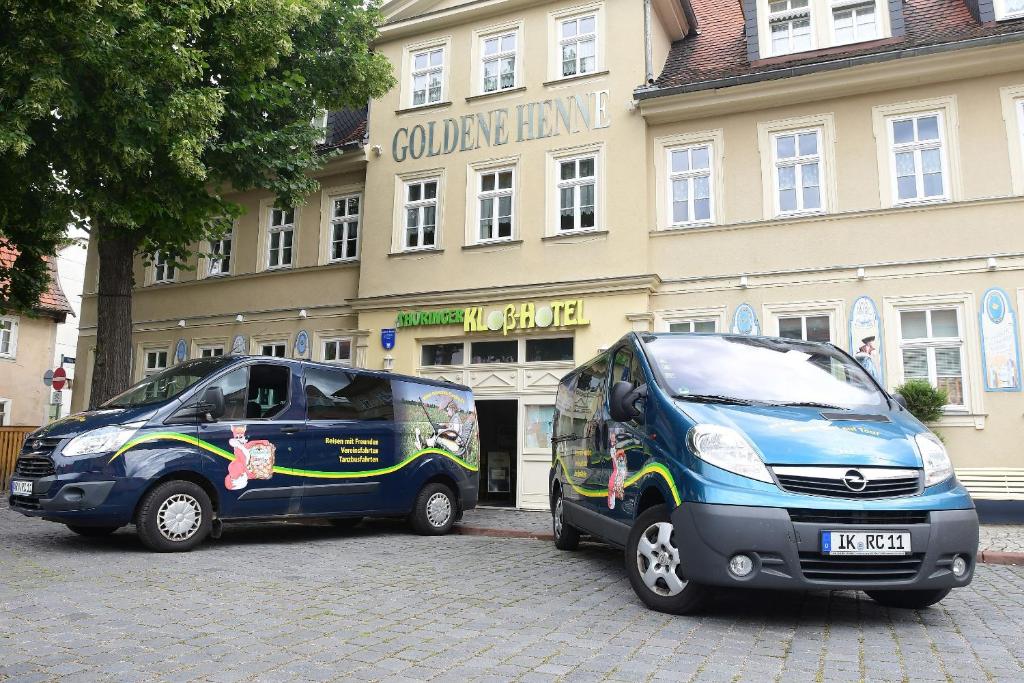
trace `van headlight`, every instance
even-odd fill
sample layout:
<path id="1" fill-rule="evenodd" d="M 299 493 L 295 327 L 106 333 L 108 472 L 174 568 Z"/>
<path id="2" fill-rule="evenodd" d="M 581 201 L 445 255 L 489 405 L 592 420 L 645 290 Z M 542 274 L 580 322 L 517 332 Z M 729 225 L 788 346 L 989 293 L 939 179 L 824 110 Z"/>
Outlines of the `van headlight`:
<path id="1" fill-rule="evenodd" d="M 738 475 L 769 483 L 775 483 L 761 458 L 744 436 L 734 429 L 717 425 L 699 424 L 691 428 L 688 433 L 689 447 L 695 456 L 715 466 Z"/>
<path id="2" fill-rule="evenodd" d="M 915 442 L 922 459 L 925 475 L 925 487 L 929 487 L 942 482 L 953 476 L 953 468 L 947 452 L 941 441 L 933 433 L 920 433 L 915 435 Z"/>
<path id="3" fill-rule="evenodd" d="M 138 430 L 138 425 L 115 425 L 94 429 L 74 437 L 61 451 L 62 455 L 70 457 L 91 454 L 100 454 L 117 450 L 132 438 Z"/>

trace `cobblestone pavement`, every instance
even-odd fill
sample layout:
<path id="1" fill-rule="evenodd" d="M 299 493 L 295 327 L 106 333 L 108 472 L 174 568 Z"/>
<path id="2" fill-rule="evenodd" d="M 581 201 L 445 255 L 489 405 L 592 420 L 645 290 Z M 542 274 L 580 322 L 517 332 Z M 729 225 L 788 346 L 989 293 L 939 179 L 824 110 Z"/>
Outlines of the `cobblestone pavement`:
<path id="1" fill-rule="evenodd" d="M 228 526 L 223 538 L 188 554 L 162 555 L 144 551 L 132 532 L 124 530 L 106 539 L 81 539 L 57 524 L 26 519 L 0 508 L 0 680 L 236 681 L 247 680 L 639 681 L 1021 680 L 1024 676 L 1024 567 L 981 566 L 971 587 L 956 591 L 936 608 L 919 612 L 881 608 L 859 593 L 723 593 L 698 617 L 674 617 L 649 611 L 636 600 L 622 568 L 621 553 L 588 543 L 575 553 L 562 553 L 543 541 L 472 536 L 418 537 L 396 524 L 345 533 L 326 526 L 285 524 Z"/>
<path id="2" fill-rule="evenodd" d="M 551 515 L 545 511 L 527 511 L 497 508 L 479 508 L 467 512 L 462 522 L 464 525 L 499 530 L 524 530 L 536 533 L 551 534 Z M 981 525 L 979 549 L 1003 552 L 1017 552 L 1024 553 L 1024 525 Z"/>

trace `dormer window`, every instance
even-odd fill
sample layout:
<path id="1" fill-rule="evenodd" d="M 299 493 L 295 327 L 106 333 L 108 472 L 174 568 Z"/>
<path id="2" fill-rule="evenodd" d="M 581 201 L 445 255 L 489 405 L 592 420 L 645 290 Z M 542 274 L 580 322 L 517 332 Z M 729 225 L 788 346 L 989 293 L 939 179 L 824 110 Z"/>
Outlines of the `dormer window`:
<path id="1" fill-rule="evenodd" d="M 844 45 L 854 44 L 890 36 L 889 6 L 880 0 L 758 0 L 758 54 L 764 58 L 793 54 Z M 1016 2 L 1024 4 L 1024 0 L 996 0 L 1008 2 Z"/>
<path id="2" fill-rule="evenodd" d="M 878 31 L 875 4 L 873 0 L 865 3 L 861 0 L 834 0 L 832 8 L 833 36 L 836 44 L 843 44 L 859 42 L 878 38 Z"/>
<path id="3" fill-rule="evenodd" d="M 771 35 L 771 50 L 773 55 L 778 55 L 810 50 L 813 46 L 813 37 L 811 25 L 811 9 L 809 5 L 809 0 L 778 0 L 769 4 L 769 23 Z"/>
<path id="4" fill-rule="evenodd" d="M 1015 19 L 1024 17 L 1024 0 L 994 0 L 995 11 L 997 20 Z"/>

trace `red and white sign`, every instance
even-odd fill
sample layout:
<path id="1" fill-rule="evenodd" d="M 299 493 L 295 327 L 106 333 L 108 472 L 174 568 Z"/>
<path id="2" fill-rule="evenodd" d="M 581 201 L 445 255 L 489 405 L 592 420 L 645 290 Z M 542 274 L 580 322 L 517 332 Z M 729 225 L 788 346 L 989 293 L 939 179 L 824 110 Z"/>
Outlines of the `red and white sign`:
<path id="1" fill-rule="evenodd" d="M 66 383 L 67 379 L 66 373 L 63 367 L 59 367 L 54 370 L 52 377 L 51 385 L 54 390 L 59 391 L 63 389 Z"/>

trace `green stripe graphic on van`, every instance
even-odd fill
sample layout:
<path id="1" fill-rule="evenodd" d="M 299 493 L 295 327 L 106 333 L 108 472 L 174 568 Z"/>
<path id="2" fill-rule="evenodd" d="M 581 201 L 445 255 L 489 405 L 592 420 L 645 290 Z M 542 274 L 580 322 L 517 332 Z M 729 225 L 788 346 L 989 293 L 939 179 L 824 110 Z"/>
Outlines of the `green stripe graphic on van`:
<path id="1" fill-rule="evenodd" d="M 352 479 L 369 477 L 393 473 L 399 470 L 425 455 L 438 455 L 448 458 L 468 471 L 477 472 L 480 468 L 444 450 L 435 448 L 428 448 L 419 451 L 392 466 L 371 470 L 354 471 L 348 472 L 307 470 L 274 466 L 273 473 L 302 477 L 332 479 Z M 173 432 L 155 432 L 127 441 L 111 458 L 109 463 L 138 445 L 153 441 L 168 440 L 186 443 L 214 454 L 230 461 L 235 460 L 235 455 L 213 444 L 189 435 Z"/>
<path id="2" fill-rule="evenodd" d="M 662 463 L 649 463 L 640 470 L 625 480 L 623 486 L 629 487 L 635 484 L 648 474 L 658 474 L 663 478 L 669 487 L 675 502 L 677 506 L 681 504 L 681 498 L 673 478 L 669 470 Z M 579 486 L 573 481 L 569 471 L 560 455 L 558 459 L 566 475 L 566 479 L 574 491 L 585 497 L 608 497 L 608 488 L 598 489 L 588 488 Z"/>

